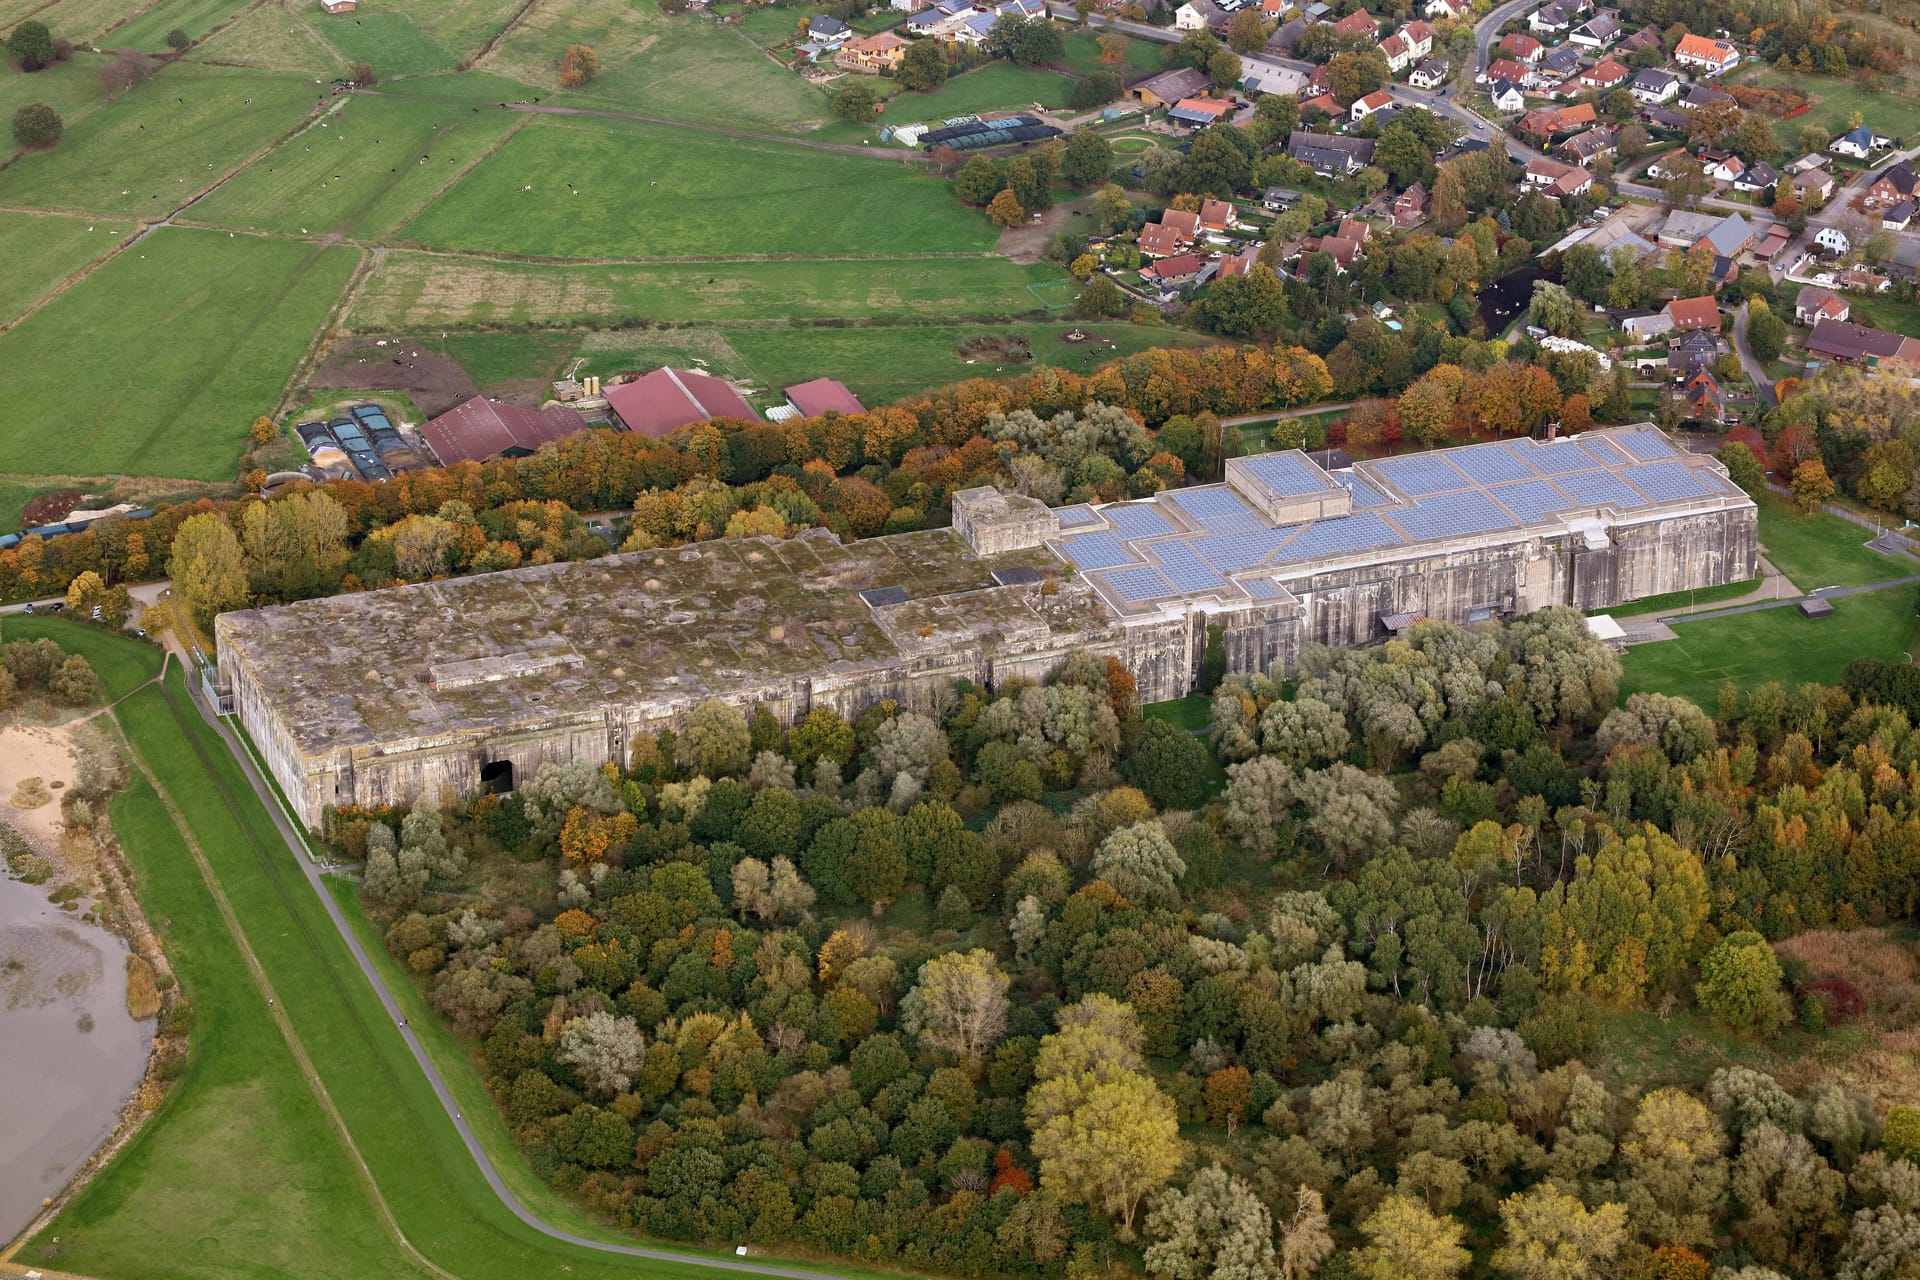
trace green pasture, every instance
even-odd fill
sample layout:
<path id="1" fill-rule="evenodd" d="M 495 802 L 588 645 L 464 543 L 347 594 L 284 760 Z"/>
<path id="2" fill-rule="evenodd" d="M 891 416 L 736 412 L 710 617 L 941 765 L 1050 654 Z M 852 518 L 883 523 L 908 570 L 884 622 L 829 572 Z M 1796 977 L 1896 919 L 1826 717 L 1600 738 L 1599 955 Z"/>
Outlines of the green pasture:
<path id="1" fill-rule="evenodd" d="M 1790 500 L 1765 491 L 1755 498 L 1759 509 L 1759 538 L 1763 554 L 1803 592 L 1834 585 L 1863 585 L 1915 573 L 1915 562 L 1898 560 L 1873 551 L 1865 545 L 1875 534 L 1844 519 L 1821 512 L 1801 515 Z"/>
<path id="2" fill-rule="evenodd" d="M 1711 710 L 1723 681 L 1746 687 L 1768 681 L 1838 683 L 1847 663 L 1864 656 L 1896 661 L 1904 651 L 1913 651 L 1920 623 L 1915 616 L 1915 588 L 1897 586 L 1833 600 L 1833 616 L 1808 620 L 1792 605 L 1697 622 L 1680 621 L 1672 624 L 1678 639 L 1633 646 L 1624 654 L 1621 693 L 1660 692 L 1686 697 Z"/>
<path id="3" fill-rule="evenodd" d="M 190 56 L 193 60 L 268 69 L 302 71 L 311 76 L 346 74 L 351 66 L 317 36 L 310 24 L 329 17 L 316 8 L 301 15 L 308 21 L 300 21 L 287 9 L 274 4 L 246 11 L 230 25 L 195 47 Z"/>
<path id="4" fill-rule="evenodd" d="M 1205 730 L 1209 723 L 1211 711 L 1211 698 L 1204 694 L 1193 693 L 1179 699 L 1145 705 L 1141 709 L 1144 717 L 1162 720 L 1178 728 L 1192 731 Z"/>
<path id="5" fill-rule="evenodd" d="M 307 11 L 312 27 L 348 64 L 367 62 L 382 80 L 454 69 L 477 55 L 522 6 L 523 0 L 389 0 L 365 0 L 352 13 L 329 15 L 315 8 Z"/>
<path id="6" fill-rule="evenodd" d="M 205 37 L 213 27 L 233 19 L 249 7 L 251 0 L 163 0 L 114 30 L 104 43 L 114 48 L 130 48 L 155 53 L 167 51 L 166 36 L 173 29 L 183 29 L 196 40 Z M 283 26 L 292 20 L 281 16 Z M 320 13 L 316 4 L 313 12 Z"/>
<path id="7" fill-rule="evenodd" d="M 161 672 L 163 652 L 157 645 L 87 623 L 57 616 L 15 614 L 0 620 L 0 643 L 26 639 L 53 639 L 63 650 L 85 657 L 101 680 L 110 701 L 117 701 L 150 681 Z"/>
<path id="8" fill-rule="evenodd" d="M 0 272 L 0 323 L 11 321 L 57 286 L 65 277 L 107 253 L 134 229 L 132 223 L 96 221 L 83 218 L 0 211 L 0 243 L 7 246 L 8 269 Z"/>
<path id="9" fill-rule="evenodd" d="M 1920 334 L 1920 303 L 1903 303 L 1880 297 L 1872 297 L 1851 294 L 1847 297 L 1851 308 L 1851 317 L 1855 322 L 1906 335 Z"/>
<path id="10" fill-rule="evenodd" d="M 926 92 L 900 92 L 887 102 L 887 118 L 896 122 L 937 121 L 979 112 L 1028 110 L 1036 103 L 1054 108 L 1067 106 L 1076 78 L 1054 71 L 1022 67 L 1004 62 L 995 62 L 953 77 L 938 89 Z"/>
<path id="11" fill-rule="evenodd" d="M 25 73 L 11 60 L 0 56 L 0 120 L 9 124 L 6 132 L 0 135 L 0 161 L 12 156 L 19 151 L 11 134 L 10 121 L 21 106 L 37 102 L 51 106 L 61 118 L 70 136 L 82 119 L 103 104 L 104 96 L 97 82 L 97 71 L 109 60 L 101 56 L 76 52 L 67 62 L 48 67 L 34 73 Z M 7 29 L 0 24 L 0 36 Z"/>
<path id="12" fill-rule="evenodd" d="M 1189 346 L 1206 341 L 1198 336 L 1165 328 L 1110 324 L 1078 326 L 1097 341 L 1072 345 L 1061 340 L 1075 325 L 1039 324 L 932 326 L 911 325 L 796 329 L 744 328 L 728 331 L 726 338 L 767 385 L 779 387 L 823 376 L 843 381 L 870 407 L 905 398 L 919 391 L 974 377 L 1009 377 L 1046 364 L 1084 373 L 1110 359 L 1158 345 Z M 956 352 L 956 341 L 975 335 L 1028 339 L 1033 355 L 1032 364 L 970 364 Z"/>
<path id="13" fill-rule="evenodd" d="M 664 127 L 582 118 L 543 117 L 522 129 L 399 232 L 402 240 L 421 245 L 562 259 L 735 256 L 986 252 L 998 236 L 986 219 L 956 202 L 948 185 L 898 163 L 798 149 L 773 141 L 686 135 Z"/>
<path id="14" fill-rule="evenodd" d="M 1081 75 L 1111 70 L 1126 80 L 1162 69 L 1162 44 L 1127 38 L 1125 60 L 1120 64 L 1111 66 L 1100 61 L 1098 38 L 1103 32 L 1089 29 L 1066 34 L 1063 39 L 1064 55 L 1061 62 L 1069 70 Z"/>
<path id="15" fill-rule="evenodd" d="M 1057 278 L 1057 268 L 1042 264 L 1020 265 L 999 258 L 799 261 L 622 265 L 554 265 L 488 261 L 388 251 L 356 296 L 347 325 L 358 333 L 425 330 L 451 326 L 490 325 L 512 328 L 559 323 L 619 323 L 624 317 L 663 324 L 897 317 L 1005 319 L 1040 309 L 1025 285 Z"/>
<path id="16" fill-rule="evenodd" d="M 494 388 L 505 382 L 518 379 L 550 380 L 558 377 L 572 350 L 572 335 L 551 333 L 503 334 L 456 334 L 443 339 L 436 336 L 420 340 L 422 345 L 456 360 L 482 390 Z"/>
<path id="17" fill-rule="evenodd" d="M 1735 600 L 1754 593 L 1762 584 L 1762 579 L 1754 578 L 1743 581 L 1704 588 L 1693 591 L 1680 591 L 1648 597 L 1624 605 L 1588 611 L 1590 615 L 1609 615 L 1617 618 L 1658 614 Z"/>
<path id="18" fill-rule="evenodd" d="M 524 96 L 538 95 L 577 106 L 624 109 L 652 116 L 800 132 L 829 117 L 826 95 L 767 56 L 761 47 L 768 35 L 757 23 L 751 33 L 700 14 L 667 15 L 655 4 L 609 5 L 596 0 L 542 0 L 478 67 L 532 87 Z M 587 86 L 562 92 L 558 83 L 559 64 L 568 47 L 584 43 L 596 51 L 600 72 Z M 790 8 L 766 11 L 791 23 L 812 11 Z"/>
<path id="19" fill-rule="evenodd" d="M 376 238 L 403 222 L 528 117 L 497 111 L 475 115 L 432 100 L 357 96 L 319 122 L 268 152 L 189 211 L 193 221 L 282 232 L 330 232 Z"/>
<path id="20" fill-rule="evenodd" d="M 229 479 L 249 422 L 269 410 L 340 292 L 359 257 L 354 250 L 166 227 L 138 242 L 67 293 L 0 337 L 0 367 L 7 368 L 12 407 L 0 446 L 0 473 L 153 475 L 208 480 Z M 72 394 L 80 380 L 87 382 L 87 395 Z"/>
<path id="21" fill-rule="evenodd" d="M 319 91 L 308 78 L 182 63 L 171 67 L 70 127 L 59 147 L 22 156 L 0 175 L 0 204 L 83 210 L 108 215 L 163 218 L 261 146 L 301 124 Z"/>
<path id="22" fill-rule="evenodd" d="M 79 45 L 104 35 L 132 9 L 139 8 L 133 0 L 54 0 L 49 4 L 43 0 L 37 5 L 9 5 L 0 15 L 0 29 L 10 30 L 16 23 L 29 15 L 45 23 L 54 36 L 67 39 Z"/>
<path id="23" fill-rule="evenodd" d="M 1852 113 L 1861 112 L 1865 122 L 1887 137 L 1899 139 L 1920 130 L 1920 100 L 1874 90 L 1848 81 L 1829 77 L 1782 73 L 1770 69 L 1763 74 L 1745 77 L 1742 82 L 1758 87 L 1790 90 L 1807 95 L 1812 101 L 1808 112 L 1776 122 L 1774 128 L 1783 149 L 1795 155 L 1800 154 L 1799 133 L 1809 124 L 1818 124 L 1831 139 L 1846 131 Z"/>

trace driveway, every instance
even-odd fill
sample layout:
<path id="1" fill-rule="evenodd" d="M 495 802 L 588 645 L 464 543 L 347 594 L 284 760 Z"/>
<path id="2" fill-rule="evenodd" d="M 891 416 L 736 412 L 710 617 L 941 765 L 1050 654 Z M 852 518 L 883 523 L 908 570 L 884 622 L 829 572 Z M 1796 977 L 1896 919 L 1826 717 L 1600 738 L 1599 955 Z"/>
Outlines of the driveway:
<path id="1" fill-rule="evenodd" d="M 1768 377 L 1764 367 L 1751 350 L 1747 335 L 1750 304 L 1744 303 L 1734 315 L 1732 332 L 1734 348 L 1745 372 L 1754 385 L 1760 401 L 1767 408 L 1777 407 L 1778 399 L 1772 382 Z"/>

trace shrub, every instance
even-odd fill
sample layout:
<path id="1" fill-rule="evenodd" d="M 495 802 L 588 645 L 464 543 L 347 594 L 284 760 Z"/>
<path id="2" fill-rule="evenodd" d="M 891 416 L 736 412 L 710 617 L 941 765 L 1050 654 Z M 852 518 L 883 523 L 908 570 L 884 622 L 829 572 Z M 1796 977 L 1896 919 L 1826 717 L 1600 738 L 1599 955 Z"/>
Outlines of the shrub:
<path id="1" fill-rule="evenodd" d="M 45 103 L 29 103 L 19 108 L 14 115 L 12 126 L 16 143 L 23 148 L 31 148 L 49 146 L 59 141 L 64 131 L 64 124 L 59 115 Z"/>

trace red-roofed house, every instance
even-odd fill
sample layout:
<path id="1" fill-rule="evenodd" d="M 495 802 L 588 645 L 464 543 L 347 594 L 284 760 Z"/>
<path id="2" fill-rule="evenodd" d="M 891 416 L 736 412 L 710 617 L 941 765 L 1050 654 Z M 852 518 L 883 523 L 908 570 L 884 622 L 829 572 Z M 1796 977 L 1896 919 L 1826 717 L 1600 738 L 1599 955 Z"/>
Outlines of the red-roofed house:
<path id="1" fill-rule="evenodd" d="M 1392 207 L 1392 218 L 1396 226 L 1403 229 L 1413 227 L 1427 217 L 1428 196 L 1424 186 L 1417 181 L 1397 197 Z"/>
<path id="2" fill-rule="evenodd" d="M 1669 302 L 1665 309 L 1677 331 L 1704 330 L 1717 333 L 1721 325 L 1721 318 L 1716 299 L 1709 295 L 1687 299 L 1675 299 Z"/>
<path id="3" fill-rule="evenodd" d="M 1581 89 L 1609 90 L 1620 85 L 1631 76 L 1627 68 L 1609 57 L 1580 73 L 1574 80 Z"/>
<path id="4" fill-rule="evenodd" d="M 1385 57 L 1391 74 L 1407 69 L 1413 60 L 1413 55 L 1405 40 L 1399 34 L 1394 34 L 1379 42 L 1376 47 Z"/>
<path id="5" fill-rule="evenodd" d="M 1674 61 L 1682 65 L 1696 68 L 1708 75 L 1718 75 L 1737 65 L 1740 59 L 1738 49 L 1729 42 L 1687 33 L 1681 38 L 1673 53 Z"/>
<path id="6" fill-rule="evenodd" d="M 1582 194 L 1592 185 L 1591 173 L 1582 167 L 1566 165 L 1543 158 L 1529 162 L 1524 179 L 1526 186 L 1538 189 L 1551 198 L 1566 198 Z"/>
<path id="7" fill-rule="evenodd" d="M 1228 201 L 1208 198 L 1204 200 L 1198 215 L 1199 226 L 1208 231 L 1225 231 L 1238 225 L 1234 205 Z"/>
<path id="8" fill-rule="evenodd" d="M 477 395 L 424 424 L 420 433 L 442 465 L 506 456 L 513 457 L 529 455 L 545 444 L 586 429 L 586 422 L 575 410 L 561 406 L 535 411 L 496 402 Z"/>
<path id="9" fill-rule="evenodd" d="M 1371 36 L 1377 34 L 1378 23 L 1372 14 L 1364 10 L 1359 10 L 1333 24 L 1334 32 L 1338 35 L 1364 35 Z"/>
<path id="10" fill-rule="evenodd" d="M 651 437 L 663 437 L 682 427 L 720 417 L 756 421 L 756 412 L 725 382 L 701 373 L 663 367 L 632 382 L 607 388 L 605 393 L 609 409 L 626 429 Z"/>
<path id="11" fill-rule="evenodd" d="M 1544 46 L 1537 40 L 1530 36 L 1520 33 L 1510 33 L 1501 40 L 1498 46 L 1501 53 L 1517 61 L 1531 65 L 1539 62 L 1544 53 Z"/>
<path id="12" fill-rule="evenodd" d="M 835 54 L 835 64 L 844 70 L 877 75 L 897 68 L 904 57 L 907 41 L 892 32 L 884 31 L 871 36 L 855 38 L 846 42 Z"/>
<path id="13" fill-rule="evenodd" d="M 1358 244 L 1365 244 L 1370 238 L 1370 225 L 1363 221 L 1354 219 L 1342 219 L 1335 234 L 1339 238 L 1353 241 Z"/>
<path id="14" fill-rule="evenodd" d="M 1416 19 L 1405 24 L 1398 33 L 1406 42 L 1414 57 L 1421 58 L 1430 54 L 1433 49 L 1433 31 L 1429 23 Z"/>
<path id="15" fill-rule="evenodd" d="M 1481 83 L 1492 83 L 1499 80 L 1505 80 L 1517 84 L 1523 84 L 1531 78 L 1531 71 L 1526 65 L 1511 59 L 1504 58 L 1493 61 L 1477 79 Z"/>
<path id="16" fill-rule="evenodd" d="M 1167 286 L 1186 283 L 1194 279 L 1206 265 L 1204 260 L 1195 255 L 1187 254 L 1154 262 L 1141 270 L 1141 277 L 1151 283 Z"/>
<path id="17" fill-rule="evenodd" d="M 844 384 L 830 378 L 820 378 L 805 383 L 784 388 L 787 399 L 805 418 L 819 417 L 831 412 L 850 415 L 865 413 L 866 408 Z"/>
<path id="18" fill-rule="evenodd" d="M 1332 117 L 1342 115 L 1342 109 L 1337 99 L 1330 94 L 1323 93 L 1301 102 L 1300 113 L 1303 119 L 1310 113 L 1316 112 Z"/>
<path id="19" fill-rule="evenodd" d="M 1138 248 L 1143 256 L 1154 258 L 1175 256 L 1191 245 L 1191 239 L 1183 241 L 1177 229 L 1164 223 L 1147 223 L 1141 228 L 1138 239 Z"/>
<path id="20" fill-rule="evenodd" d="M 1392 101 L 1391 94 L 1384 90 L 1378 90 L 1355 101 L 1350 110 L 1350 118 L 1355 122 L 1363 120 L 1368 116 L 1391 105 Z"/>

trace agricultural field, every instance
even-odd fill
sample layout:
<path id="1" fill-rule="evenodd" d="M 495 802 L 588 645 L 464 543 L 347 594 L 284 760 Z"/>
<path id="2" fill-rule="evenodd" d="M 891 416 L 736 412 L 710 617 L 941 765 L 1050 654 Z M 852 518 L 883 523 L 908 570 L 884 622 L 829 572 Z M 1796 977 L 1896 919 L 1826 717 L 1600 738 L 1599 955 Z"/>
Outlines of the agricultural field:
<path id="1" fill-rule="evenodd" d="M 103 36 L 139 7 L 137 0 L 47 0 L 14 0 L 0 10 L 0 30 L 9 30 L 19 21 L 29 16 L 45 23 L 55 36 L 65 38 L 79 45 Z"/>
<path id="2" fill-rule="evenodd" d="M 531 117 L 497 111 L 479 114 L 450 110 L 447 103 L 431 100 L 355 96 L 346 100 L 323 121 L 291 137 L 190 209 L 193 222 L 291 233 L 337 233 L 351 237 L 378 238 L 408 219 Z"/>
<path id="3" fill-rule="evenodd" d="M 61 217 L 0 211 L 0 243 L 7 246 L 8 268 L 0 274 L 0 325 L 8 325 L 72 273 L 110 252 L 134 228 L 132 223 L 96 221 L 81 217 Z"/>
<path id="4" fill-rule="evenodd" d="M 374 335 L 472 325 L 618 324 L 627 319 L 660 323 L 913 317 L 986 320 L 1037 311 L 1046 303 L 1028 288 L 1066 278 L 1056 267 L 1020 264 L 997 258 L 957 258 L 596 265 L 551 265 L 391 251 L 382 257 L 349 309 L 346 324 L 356 334 Z"/>
<path id="5" fill-rule="evenodd" d="M 249 7 L 250 0 L 162 0 L 157 4 L 113 30 L 106 44 L 113 48 L 128 48 L 157 53 L 167 50 L 165 39 L 168 33 L 176 28 L 184 30 L 195 40 L 203 39 L 217 26 L 231 22 Z"/>
<path id="6" fill-rule="evenodd" d="M 330 76 L 347 74 L 352 67 L 318 36 L 308 16 L 325 18 L 316 10 L 295 10 L 282 3 L 271 3 L 247 11 L 231 24 L 195 47 L 189 55 L 193 60 L 274 70 L 294 70 Z"/>
<path id="7" fill-rule="evenodd" d="M 20 71 L 17 65 L 0 57 L 0 120 L 9 121 L 20 107 L 32 102 L 42 102 L 54 108 L 71 133 L 82 118 L 102 105 L 104 97 L 96 78 L 98 69 L 110 60 L 102 56 L 76 52 L 67 62 L 48 67 L 31 74 Z M 10 129 L 0 136 L 0 159 L 12 157 L 18 150 Z"/>
<path id="8" fill-rule="evenodd" d="M 926 92 L 902 92 L 887 102 L 887 119 L 897 123 L 944 120 L 963 115 L 989 111 L 1030 109 L 1036 103 L 1049 108 L 1066 107 L 1077 79 L 1059 72 L 995 62 L 949 79 L 941 88 Z"/>
<path id="9" fill-rule="evenodd" d="M 1125 60 L 1116 66 L 1101 62 L 1098 40 L 1101 33 L 1090 30 L 1068 33 L 1063 39 L 1064 53 L 1062 63 L 1067 69 L 1081 75 L 1102 71 L 1113 71 L 1125 80 L 1159 71 L 1162 67 L 1164 45 L 1136 39 L 1126 39 Z"/>
<path id="10" fill-rule="evenodd" d="M 70 125 L 60 147 L 22 156 L 0 175 L 0 204 L 157 219 L 167 216 L 237 163 L 303 123 L 318 91 L 309 78 L 180 63 Z"/>
<path id="11" fill-rule="evenodd" d="M 368 0 L 351 13 L 334 15 L 309 10 L 315 31 L 349 64 L 368 62 L 382 81 L 455 69 L 480 54 L 489 41 L 495 38 L 528 0 L 413 0 L 403 5 L 391 0 Z"/>
<path id="12" fill-rule="evenodd" d="M 247 423 L 274 402 L 297 361 L 339 296 L 358 258 L 355 250 L 167 227 L 156 231 L 0 338 L 0 367 L 7 368 L 14 405 L 0 441 L 0 473 L 165 476 L 213 481 L 230 479 Z M 111 366 L 97 363 L 111 352 Z M 72 394 L 83 381 L 86 395 Z"/>
<path id="13" fill-rule="evenodd" d="M 553 117 L 538 119 L 516 134 L 399 233 L 401 240 L 418 245 L 559 259 L 798 256 L 985 253 L 998 237 L 987 220 L 959 205 L 946 185 L 902 164 L 737 138 L 701 138 L 699 164 L 688 163 L 688 139 L 671 128 L 627 122 Z"/>

